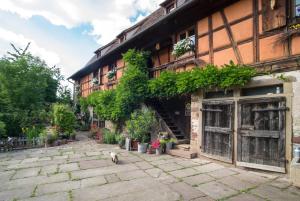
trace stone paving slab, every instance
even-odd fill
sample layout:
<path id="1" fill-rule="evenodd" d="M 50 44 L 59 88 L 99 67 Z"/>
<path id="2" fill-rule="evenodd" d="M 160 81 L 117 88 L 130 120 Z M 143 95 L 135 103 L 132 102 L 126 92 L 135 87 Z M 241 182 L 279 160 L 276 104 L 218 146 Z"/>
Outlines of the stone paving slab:
<path id="1" fill-rule="evenodd" d="M 140 178 L 146 177 L 150 176 L 143 171 L 141 170 L 134 170 L 136 171 L 123 172 L 117 173 L 117 175 L 120 179 L 124 181 L 129 180 Z"/>
<path id="2" fill-rule="evenodd" d="M 116 173 L 120 172 L 124 172 L 132 170 L 134 170 L 139 169 L 135 166 L 130 164 L 129 165 L 117 166 L 119 165 L 113 166 L 108 167 L 110 168 L 99 168 L 83 170 L 75 171 L 72 172 L 72 178 L 75 179 L 79 179 L 86 178 L 90 177 L 103 175 Z"/>
<path id="3" fill-rule="evenodd" d="M 29 197 L 31 196 L 33 191 L 35 187 L 33 186 L 26 186 L 26 187 L 10 190 L 0 192 L 0 200 L 3 201 L 11 201 L 15 199 L 19 199 Z"/>
<path id="4" fill-rule="evenodd" d="M 185 183 L 181 182 L 178 183 L 174 183 L 170 185 L 169 185 L 171 189 L 175 190 L 177 192 L 181 195 L 182 200 L 187 201 L 197 198 L 206 196 L 205 195 L 205 194 L 198 190 L 192 187 Z"/>
<path id="5" fill-rule="evenodd" d="M 241 180 L 235 177 L 226 177 L 224 178 L 223 178 L 219 180 L 218 181 L 232 188 L 232 189 L 239 190 L 239 191 L 247 189 L 252 188 L 256 185 L 252 183 L 250 183 L 246 181 Z"/>
<path id="6" fill-rule="evenodd" d="M 61 193 L 57 193 L 46 195 L 40 196 L 27 198 L 25 199 L 17 200 L 20 201 L 68 201 L 69 199 L 69 194 L 66 192 L 59 192 Z"/>
<path id="7" fill-rule="evenodd" d="M 238 193 L 238 191 L 236 191 L 225 185 L 224 184 L 213 181 L 212 182 L 206 183 L 198 186 L 197 189 L 201 191 L 205 194 L 213 198 L 214 199 L 219 199 L 227 197 Z"/>
<path id="8" fill-rule="evenodd" d="M 183 178 L 183 181 L 193 186 L 198 185 L 200 184 L 209 182 L 214 180 L 214 178 L 208 175 L 204 174 L 201 174 L 193 176 Z"/>
<path id="9" fill-rule="evenodd" d="M 59 165 L 59 172 L 69 172 L 77 170 L 79 170 L 79 167 L 77 163 L 69 163 L 67 164 L 63 164 Z"/>
<path id="10" fill-rule="evenodd" d="M 228 201 L 262 201 L 265 200 L 257 196 L 251 194 L 243 193 L 241 194 L 240 194 L 236 196 L 229 198 Z"/>
<path id="11" fill-rule="evenodd" d="M 107 182 L 104 176 L 98 176 L 96 177 L 88 178 L 80 180 L 81 184 L 80 182 L 80 187 L 83 188 L 89 187 L 92 186 L 96 186 L 106 184 Z"/>
<path id="12" fill-rule="evenodd" d="M 12 179 L 16 179 L 30 177 L 38 176 L 39 172 L 40 172 L 41 168 L 27 168 L 29 169 L 24 169 L 18 170 L 14 176 L 13 175 Z"/>
<path id="13" fill-rule="evenodd" d="M 214 162 L 204 158 L 186 159 L 165 155 L 158 156 L 124 151 L 113 145 L 102 145 L 89 140 L 84 140 L 57 147 L 27 150 L 0 154 L 0 201 L 5 200 L 13 201 L 15 197 L 22 201 L 59 201 L 66 200 L 73 201 L 86 200 L 91 201 L 95 200 L 116 201 L 134 201 L 138 200 L 145 201 L 211 201 L 217 199 L 238 201 L 259 200 L 280 200 L 289 201 L 297 200 L 300 196 L 300 190 L 292 186 L 285 175 L 236 168 L 232 166 Z M 118 165 L 111 162 L 110 153 L 113 150 L 118 153 L 120 161 Z"/>
<path id="14" fill-rule="evenodd" d="M 190 168 L 185 168 L 187 169 L 178 170 L 170 172 L 169 173 L 174 176 L 180 178 L 186 177 L 198 174 L 200 173 L 194 169 Z"/>
<path id="15" fill-rule="evenodd" d="M 71 190 L 80 188 L 80 181 L 65 181 L 67 182 L 54 183 L 39 185 L 36 191 L 36 194 L 39 195 L 54 193 L 58 192 L 62 192 Z"/>
<path id="16" fill-rule="evenodd" d="M 158 165 L 158 169 L 159 168 L 165 171 L 169 171 L 167 172 L 181 169 L 185 168 L 184 167 L 178 164 L 174 163 L 165 163 L 167 164 L 162 164 Z"/>
<path id="17" fill-rule="evenodd" d="M 267 185 L 263 185 L 250 191 L 251 193 L 263 198 L 274 201 L 282 201 L 286 200 L 291 201 L 298 201 L 300 200 L 300 196 L 295 195 L 290 193 L 287 191 L 279 190 L 278 188 Z"/>
<path id="18" fill-rule="evenodd" d="M 210 164 L 205 164 L 200 166 L 192 167 L 195 169 L 200 173 L 206 173 L 211 172 L 225 168 L 224 166 L 219 164 L 213 163 L 208 163 Z"/>

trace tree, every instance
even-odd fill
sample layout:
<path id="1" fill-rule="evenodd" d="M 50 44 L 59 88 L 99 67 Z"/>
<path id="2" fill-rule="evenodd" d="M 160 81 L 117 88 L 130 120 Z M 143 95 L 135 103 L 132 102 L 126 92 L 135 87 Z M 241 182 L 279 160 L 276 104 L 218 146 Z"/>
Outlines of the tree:
<path id="1" fill-rule="evenodd" d="M 58 91 L 57 102 L 64 104 L 68 104 L 68 105 L 72 106 L 73 102 L 72 98 L 71 91 L 67 86 L 59 86 Z"/>
<path id="2" fill-rule="evenodd" d="M 48 67 L 46 63 L 38 57 L 34 56 L 28 52 L 30 44 L 29 42 L 25 49 L 17 48 L 12 44 L 11 44 L 15 52 L 8 52 L 8 56 L 4 56 L 0 61 L 0 119 L 5 125 L 7 135 L 12 136 L 19 136 L 22 132 L 22 128 L 29 127 L 33 125 L 42 126 L 48 122 L 48 114 L 50 110 L 50 105 L 57 101 L 57 91 L 63 78 L 58 67 Z"/>

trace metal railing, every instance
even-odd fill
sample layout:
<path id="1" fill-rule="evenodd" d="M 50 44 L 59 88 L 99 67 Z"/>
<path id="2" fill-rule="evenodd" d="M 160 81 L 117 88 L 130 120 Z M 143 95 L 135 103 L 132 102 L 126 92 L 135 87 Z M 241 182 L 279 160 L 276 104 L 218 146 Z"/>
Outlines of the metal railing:
<path id="1" fill-rule="evenodd" d="M 45 145 L 44 141 L 43 139 L 38 137 L 31 139 L 24 137 L 11 137 L 13 138 L 8 137 L 10 138 L 0 139 L 0 152 L 7 152 L 15 150 L 25 149 L 34 148 L 44 147 Z"/>

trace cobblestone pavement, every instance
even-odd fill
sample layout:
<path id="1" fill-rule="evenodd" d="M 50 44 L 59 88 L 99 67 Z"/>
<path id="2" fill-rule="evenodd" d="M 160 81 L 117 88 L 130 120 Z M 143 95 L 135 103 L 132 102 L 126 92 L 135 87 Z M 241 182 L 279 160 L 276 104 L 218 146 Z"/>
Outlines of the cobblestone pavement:
<path id="1" fill-rule="evenodd" d="M 98 200 L 111 201 L 195 201 L 227 200 L 234 201 L 273 200 L 300 201 L 300 190 L 290 185 L 285 175 L 275 174 L 245 170 L 199 158 L 190 160 L 164 155 L 158 156 L 125 151 L 110 145 L 101 145 L 89 140 L 85 140 L 58 147 L 27 150 L 0 154 L 0 201 L 94 201 Z M 116 165 L 111 162 L 109 154 L 112 149 L 119 153 L 120 164 Z"/>

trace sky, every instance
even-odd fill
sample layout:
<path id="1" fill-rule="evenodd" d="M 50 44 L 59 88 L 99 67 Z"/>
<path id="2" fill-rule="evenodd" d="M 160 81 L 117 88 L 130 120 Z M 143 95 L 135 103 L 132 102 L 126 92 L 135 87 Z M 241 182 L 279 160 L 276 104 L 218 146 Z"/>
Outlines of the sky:
<path id="1" fill-rule="evenodd" d="M 67 78 L 85 65 L 93 55 L 95 50 L 113 40 L 120 32 L 141 20 L 159 7 L 162 0 L 1 0 L 0 7 L 0 57 L 8 53 L 6 51 L 12 51 L 11 43 L 20 48 L 25 48 L 28 42 L 31 42 L 30 51 L 33 55 L 41 57 L 50 66 L 55 66 L 60 67 L 62 74 Z"/>

